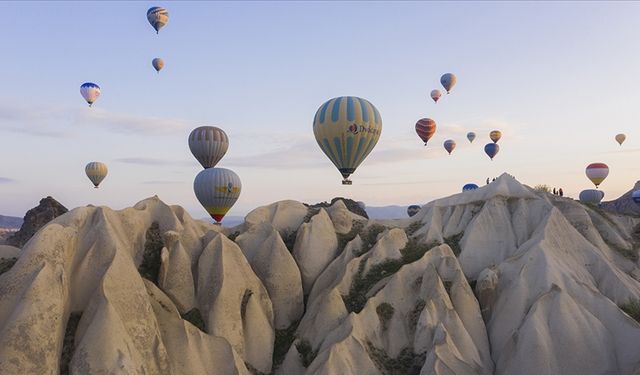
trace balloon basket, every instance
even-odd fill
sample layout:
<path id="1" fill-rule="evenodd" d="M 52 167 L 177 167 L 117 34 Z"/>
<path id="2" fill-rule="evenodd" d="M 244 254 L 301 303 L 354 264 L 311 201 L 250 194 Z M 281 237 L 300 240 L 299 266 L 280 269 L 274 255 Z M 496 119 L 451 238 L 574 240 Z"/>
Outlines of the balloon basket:
<path id="1" fill-rule="evenodd" d="M 347 179 L 343 180 L 342 181 L 342 185 L 352 185 L 352 181 Z"/>

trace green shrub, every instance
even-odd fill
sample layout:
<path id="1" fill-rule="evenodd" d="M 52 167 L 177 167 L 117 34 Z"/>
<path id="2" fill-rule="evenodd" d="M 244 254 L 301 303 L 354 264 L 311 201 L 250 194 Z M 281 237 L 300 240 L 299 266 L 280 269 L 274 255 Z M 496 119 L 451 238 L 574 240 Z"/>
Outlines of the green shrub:
<path id="1" fill-rule="evenodd" d="M 454 255 L 459 256 L 461 252 L 460 240 L 461 240 L 464 235 L 464 231 L 459 233 L 451 236 L 444 239 L 444 241 L 452 250 L 454 254 Z"/>
<path id="2" fill-rule="evenodd" d="M 378 235 L 383 232 L 387 228 L 382 225 L 378 224 L 373 224 L 360 234 L 362 241 L 362 248 L 358 251 L 354 251 L 354 256 L 358 257 L 366 253 L 372 249 L 376 243 Z"/>
<path id="3" fill-rule="evenodd" d="M 415 331 L 416 329 L 419 318 L 426 305 L 426 301 L 421 299 L 418 299 L 414 308 L 409 314 L 407 317 L 409 325 L 411 331 Z"/>
<path id="4" fill-rule="evenodd" d="M 619 306 L 622 310 L 635 320 L 640 323 L 640 300 L 638 299 L 630 299 L 624 304 Z"/>
<path id="5" fill-rule="evenodd" d="M 407 237 L 410 237 L 416 232 L 423 226 L 423 223 L 421 221 L 417 221 L 407 226 L 409 227 L 405 228 L 405 232 L 407 235 Z"/>
<path id="6" fill-rule="evenodd" d="M 303 365 L 306 368 L 311 364 L 318 354 L 318 350 L 314 351 L 309 341 L 304 339 L 302 339 L 296 344 L 296 348 L 298 352 Z"/>
<path id="7" fill-rule="evenodd" d="M 309 207 L 306 215 L 303 220 L 304 223 L 309 223 L 313 216 L 317 215 L 320 211 L 320 208 L 315 208 Z"/>
<path id="8" fill-rule="evenodd" d="M 69 374 L 69 365 L 75 350 L 75 334 L 80 320 L 82 316 L 82 312 L 72 312 L 69 317 L 67 323 L 63 340 L 63 344 L 61 356 L 59 366 L 60 375 L 65 375 Z"/>
<path id="9" fill-rule="evenodd" d="M 289 252 L 293 252 L 294 247 L 297 236 L 297 231 L 284 231 L 283 236 L 282 234 L 282 239 Z"/>
<path id="10" fill-rule="evenodd" d="M 387 331 L 389 322 L 393 316 L 395 310 L 391 304 L 384 302 L 376 306 L 376 311 L 382 326 L 382 331 Z"/>
<path id="11" fill-rule="evenodd" d="M 157 222 L 153 222 L 146 232 L 146 238 L 144 246 L 143 257 L 142 261 L 138 269 L 139 272 L 142 277 L 147 279 L 157 285 L 158 276 L 161 264 L 161 251 L 164 246 L 161 234 L 160 235 L 159 225 Z"/>
<path id="12" fill-rule="evenodd" d="M 385 375 L 419 375 L 426 359 L 426 352 L 418 354 L 414 353 L 412 348 L 407 347 L 403 349 L 396 358 L 392 358 L 383 350 L 375 347 L 371 342 L 367 341 L 367 351 L 370 357 L 373 361 L 378 369 Z"/>
<path id="13" fill-rule="evenodd" d="M 240 232 L 238 231 L 236 231 L 232 233 L 227 236 L 231 241 L 235 241 L 235 240 L 240 234 Z"/>
<path id="14" fill-rule="evenodd" d="M 273 370 L 279 366 L 283 361 L 287 353 L 295 339 L 295 333 L 300 321 L 296 321 L 288 327 L 284 329 L 275 331 L 275 339 L 273 355 L 272 360 L 273 366 Z"/>
<path id="15" fill-rule="evenodd" d="M 551 192 L 551 188 L 548 185 L 544 184 L 537 184 L 539 185 L 535 185 L 533 189 L 538 192 L 550 193 Z"/>
<path id="16" fill-rule="evenodd" d="M 345 234 L 337 234 L 338 244 L 338 248 L 341 253 L 347 244 L 355 238 L 361 231 L 364 225 L 361 221 L 353 220 L 352 223 L 352 228 L 349 233 Z"/>

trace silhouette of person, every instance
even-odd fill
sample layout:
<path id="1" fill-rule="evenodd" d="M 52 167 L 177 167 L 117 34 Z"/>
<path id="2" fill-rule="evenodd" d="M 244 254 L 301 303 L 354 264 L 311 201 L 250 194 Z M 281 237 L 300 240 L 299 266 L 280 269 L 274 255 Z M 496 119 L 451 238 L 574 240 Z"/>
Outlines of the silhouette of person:
<path id="1" fill-rule="evenodd" d="M 557 193 L 556 188 L 553 188 L 553 195 L 557 195 Z"/>
<path id="2" fill-rule="evenodd" d="M 487 176 L 486 183 L 487 184 L 491 183 L 490 182 L 489 176 L 488 178 Z"/>
<path id="3" fill-rule="evenodd" d="M 561 187 L 558 192 L 561 197 L 563 196 L 563 191 Z"/>

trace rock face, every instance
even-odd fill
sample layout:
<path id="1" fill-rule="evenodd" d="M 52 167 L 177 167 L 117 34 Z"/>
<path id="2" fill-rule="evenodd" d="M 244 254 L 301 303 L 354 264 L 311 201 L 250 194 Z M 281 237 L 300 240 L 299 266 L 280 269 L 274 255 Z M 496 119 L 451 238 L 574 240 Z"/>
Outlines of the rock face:
<path id="1" fill-rule="evenodd" d="M 231 234 L 228 229 L 192 219 L 180 206 L 167 206 L 154 196 L 120 212 L 101 207 L 79 207 L 43 226 L 22 250 L 0 245 L 0 257 L 10 260 L 0 273 L 0 374 L 62 373 L 237 374 L 634 374 L 640 369 L 640 318 L 639 217 L 614 214 L 569 199 L 536 192 L 505 174 L 489 185 L 428 203 L 411 219 L 375 221 L 353 214 L 341 200 L 328 207 L 313 208 L 294 201 L 284 201 L 256 209 Z"/>
<path id="2" fill-rule="evenodd" d="M 21 226 L 19 230 L 12 236 L 6 239 L 6 244 L 20 248 L 41 228 L 46 224 L 55 218 L 67 212 L 69 210 L 51 197 L 49 196 L 40 200 L 39 205 L 31 209 L 26 213 Z"/>
<path id="3" fill-rule="evenodd" d="M 601 202 L 600 207 L 606 210 L 622 214 L 633 215 L 640 216 L 640 204 L 636 204 L 631 197 L 633 192 L 640 189 L 640 181 L 637 181 L 634 186 L 634 188 L 624 194 L 620 197 L 611 201 Z"/>
<path id="4" fill-rule="evenodd" d="M 345 206 L 348 210 L 357 215 L 368 219 L 369 218 L 365 210 L 355 201 L 351 199 L 341 197 L 337 197 L 332 199 L 330 203 L 324 202 L 319 203 L 311 205 L 310 207 L 315 208 L 327 208 L 333 206 L 336 202 L 341 201 Z"/>

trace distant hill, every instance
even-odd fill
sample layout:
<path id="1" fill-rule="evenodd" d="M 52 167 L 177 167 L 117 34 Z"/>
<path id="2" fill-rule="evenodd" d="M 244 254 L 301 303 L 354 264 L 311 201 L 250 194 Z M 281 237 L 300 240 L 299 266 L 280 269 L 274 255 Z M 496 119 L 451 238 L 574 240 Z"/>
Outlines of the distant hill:
<path id="1" fill-rule="evenodd" d="M 23 219 L 19 217 L 15 217 L 9 216 L 0 215 L 0 228 L 20 228 L 23 222 Z"/>
<path id="2" fill-rule="evenodd" d="M 387 219 L 408 218 L 407 210 L 407 206 L 390 205 L 392 206 L 372 207 L 367 206 L 366 211 L 370 219 Z"/>

